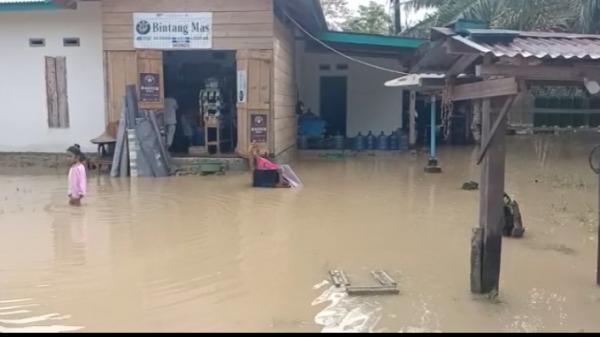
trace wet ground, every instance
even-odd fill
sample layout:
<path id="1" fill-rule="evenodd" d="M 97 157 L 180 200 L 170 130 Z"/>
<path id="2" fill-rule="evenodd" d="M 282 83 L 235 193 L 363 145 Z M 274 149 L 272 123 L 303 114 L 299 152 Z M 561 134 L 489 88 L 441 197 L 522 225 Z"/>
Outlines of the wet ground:
<path id="1" fill-rule="evenodd" d="M 104 177 L 90 178 L 90 195 L 79 210 L 66 206 L 65 176 L 0 175 L 0 331 L 385 331 L 600 331 L 600 289 L 595 284 L 597 179 L 587 166 L 587 155 L 600 135 L 578 135 L 509 137 L 507 191 L 520 202 L 527 231 L 524 239 L 505 239 L 500 294 L 495 300 L 471 295 L 469 291 L 470 230 L 477 222 L 479 193 L 460 190 L 464 181 L 478 180 L 478 168 L 471 164 L 476 155 L 474 147 L 442 148 L 443 175 L 427 175 L 422 171 L 427 156 L 395 155 L 352 158 L 304 158 L 293 165 L 306 186 L 297 190 L 262 190 L 249 188 L 249 174 L 235 174 L 218 177 L 181 177 L 165 179 L 112 180 Z M 385 269 L 398 280 L 401 293 L 397 296 L 348 298 L 328 284 L 327 270 L 341 268 L 360 281 L 373 269 Z"/>

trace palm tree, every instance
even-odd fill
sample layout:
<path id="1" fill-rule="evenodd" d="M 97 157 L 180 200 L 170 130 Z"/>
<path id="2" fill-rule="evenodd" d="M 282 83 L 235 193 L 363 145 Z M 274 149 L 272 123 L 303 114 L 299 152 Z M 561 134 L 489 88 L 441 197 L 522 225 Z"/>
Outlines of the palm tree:
<path id="1" fill-rule="evenodd" d="M 409 0 L 403 3 L 408 8 L 416 10 L 427 8 L 435 8 L 436 12 L 411 28 L 405 30 L 404 35 L 411 36 L 425 36 L 431 27 L 438 26 L 443 26 L 459 18 L 476 19 L 488 22 L 492 28 L 500 28 L 520 30 L 538 30 L 561 31 L 584 33 L 600 33 L 600 0 Z"/>

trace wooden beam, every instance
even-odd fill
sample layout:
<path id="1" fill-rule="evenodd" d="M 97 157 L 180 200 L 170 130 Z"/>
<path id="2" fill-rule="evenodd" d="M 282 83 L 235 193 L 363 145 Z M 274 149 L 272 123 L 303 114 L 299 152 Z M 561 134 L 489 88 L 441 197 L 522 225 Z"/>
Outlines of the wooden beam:
<path id="1" fill-rule="evenodd" d="M 485 142 L 481 150 L 477 163 L 477 165 L 480 165 L 487 152 L 488 149 L 492 142 L 501 124 L 505 122 L 506 117 L 515 100 L 516 96 L 510 96 L 506 101 L 501 111 L 499 116 L 495 122 L 490 132 L 489 138 L 485 140 Z"/>
<path id="2" fill-rule="evenodd" d="M 467 84 L 454 86 L 452 89 L 452 101 L 458 101 L 505 96 L 510 96 L 518 94 L 519 90 L 516 78 L 512 77 L 508 78 L 481 81 Z"/>
<path id="3" fill-rule="evenodd" d="M 481 264 L 480 268 L 481 274 L 480 289 L 471 289 L 475 292 L 484 294 L 497 293 L 499 289 L 502 244 L 503 212 L 503 203 L 505 180 L 505 156 L 506 152 L 505 143 L 506 117 L 501 119 L 495 136 L 491 138 L 491 122 L 498 114 L 491 110 L 491 101 L 488 97 L 483 104 L 483 112 L 482 135 L 484 142 L 491 141 L 481 169 L 480 194 L 480 221 L 479 228 L 483 229 Z M 472 270 L 476 270 L 478 266 L 472 266 Z"/>
<path id="4" fill-rule="evenodd" d="M 451 76 L 455 76 L 460 74 L 462 73 L 472 65 L 480 56 L 481 55 L 475 54 L 471 54 L 469 55 L 464 55 L 459 58 L 452 66 L 449 70 L 448 69 L 447 75 Z"/>
<path id="5" fill-rule="evenodd" d="M 416 114 L 417 116 L 416 107 L 416 93 L 415 89 L 410 91 L 409 124 L 409 144 L 410 148 L 413 148 L 416 144 L 417 139 L 416 130 Z"/>
<path id="6" fill-rule="evenodd" d="M 503 76 L 516 77 L 520 79 L 531 81 L 549 81 L 572 82 L 582 82 L 584 77 L 589 79 L 600 80 L 600 66 L 595 67 L 589 66 L 553 66 L 549 65 L 531 66 L 521 65 L 523 66 L 505 65 L 478 65 L 476 68 L 476 73 L 478 77 L 495 76 Z"/>
<path id="7" fill-rule="evenodd" d="M 446 40 L 443 44 L 448 54 L 474 54 L 481 57 L 482 52 L 472 47 L 473 43 L 471 42 L 464 43 L 463 40 L 459 41 L 454 38 Z M 468 42 L 469 40 L 464 39 Z"/>

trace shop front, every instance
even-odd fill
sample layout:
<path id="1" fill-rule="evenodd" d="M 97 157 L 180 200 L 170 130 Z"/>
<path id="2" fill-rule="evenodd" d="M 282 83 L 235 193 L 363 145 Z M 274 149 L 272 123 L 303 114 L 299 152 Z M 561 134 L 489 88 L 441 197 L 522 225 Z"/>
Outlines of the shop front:
<path id="1" fill-rule="evenodd" d="M 292 30 L 276 14 L 275 4 L 272 0 L 172 1 L 103 0 L 102 6 L 108 130 L 114 130 L 120 119 L 126 85 L 137 85 L 140 109 L 151 110 L 166 116 L 176 101 L 176 126 L 170 151 L 176 155 L 215 156 L 245 156 L 250 145 L 254 143 L 276 157 L 296 146 L 296 92 L 294 68 L 294 46 Z"/>

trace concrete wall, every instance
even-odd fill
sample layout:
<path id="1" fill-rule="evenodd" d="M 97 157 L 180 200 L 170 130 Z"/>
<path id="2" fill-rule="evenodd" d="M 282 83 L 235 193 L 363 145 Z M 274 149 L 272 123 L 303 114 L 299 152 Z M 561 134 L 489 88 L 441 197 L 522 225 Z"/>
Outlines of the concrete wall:
<path id="1" fill-rule="evenodd" d="M 0 12 L 0 39 L 2 46 L 0 57 L 0 113 L 2 117 L 0 124 L 0 152 L 64 152 L 68 146 L 78 142 L 85 151 L 96 151 L 89 140 L 103 133 L 105 125 L 105 106 L 102 43 L 101 8 L 99 2 L 80 2 L 78 10 L 59 10 L 8 12 Z M 45 75 L 45 56 L 65 56 L 67 64 L 67 80 L 70 127 L 66 129 L 52 129 L 48 128 Z M 80 47 L 63 47 L 64 37 L 80 37 Z M 46 47 L 29 47 L 29 38 L 45 38 Z"/>
<path id="2" fill-rule="evenodd" d="M 383 130 L 388 134 L 402 126 L 402 90 L 384 87 L 384 82 L 401 76 L 395 74 L 373 69 L 351 61 L 332 53 L 321 53 L 303 52 L 299 45 L 297 49 L 299 53 L 297 68 L 297 72 L 300 76 L 300 100 L 316 114 L 320 114 L 320 78 L 326 76 L 347 76 L 348 89 L 347 136 L 352 138 L 360 131 L 364 134 L 370 130 L 378 134 Z M 399 69 L 399 62 L 394 59 L 372 58 L 359 58 L 370 63 L 394 69 Z M 350 67 L 346 70 L 336 70 L 336 64 L 346 64 Z M 320 64 L 327 64 L 331 66 L 331 70 L 319 70 Z"/>

